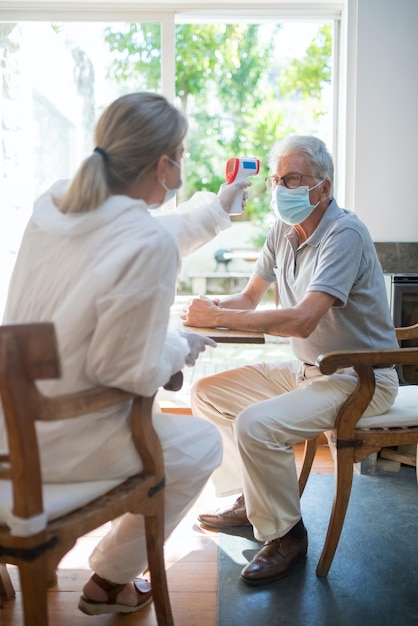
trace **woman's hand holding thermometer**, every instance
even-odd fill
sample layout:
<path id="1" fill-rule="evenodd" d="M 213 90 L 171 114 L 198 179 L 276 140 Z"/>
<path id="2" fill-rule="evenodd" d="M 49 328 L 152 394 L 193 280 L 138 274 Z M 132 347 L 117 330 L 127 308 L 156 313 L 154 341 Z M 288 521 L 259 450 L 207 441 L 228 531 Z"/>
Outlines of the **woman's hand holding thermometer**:
<path id="1" fill-rule="evenodd" d="M 226 183 L 228 184 L 247 181 L 248 177 L 258 175 L 260 168 L 260 162 L 258 158 L 252 157 L 235 157 L 228 160 L 226 164 Z M 230 209 L 229 214 L 242 214 L 243 210 L 242 206 L 245 190 L 244 188 L 237 193 Z"/>

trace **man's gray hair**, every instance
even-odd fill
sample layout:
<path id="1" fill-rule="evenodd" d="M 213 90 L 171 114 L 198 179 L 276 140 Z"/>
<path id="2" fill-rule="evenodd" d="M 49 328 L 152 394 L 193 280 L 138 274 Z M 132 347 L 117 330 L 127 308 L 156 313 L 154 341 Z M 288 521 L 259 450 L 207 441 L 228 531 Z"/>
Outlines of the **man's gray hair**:
<path id="1" fill-rule="evenodd" d="M 334 170 L 333 159 L 324 142 L 320 139 L 314 136 L 290 135 L 274 144 L 270 154 L 269 163 L 270 169 L 273 174 L 276 172 L 278 160 L 282 157 L 298 154 L 305 156 L 312 166 L 315 176 L 319 180 L 329 179 L 331 184 L 330 187 L 329 199 L 333 199 L 333 188 Z"/>

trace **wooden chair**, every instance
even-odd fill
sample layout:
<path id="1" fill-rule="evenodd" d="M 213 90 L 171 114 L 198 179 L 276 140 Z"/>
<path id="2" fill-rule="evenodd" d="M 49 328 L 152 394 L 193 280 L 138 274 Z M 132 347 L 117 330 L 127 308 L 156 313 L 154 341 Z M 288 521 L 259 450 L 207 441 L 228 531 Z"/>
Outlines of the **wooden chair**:
<path id="1" fill-rule="evenodd" d="M 5 564 L 16 564 L 19 570 L 26 626 L 48 626 L 47 585 L 54 576 L 59 561 L 74 545 L 78 538 L 107 522 L 127 512 L 144 515 L 149 569 L 158 624 L 162 626 L 171 626 L 173 621 L 168 592 L 163 550 L 164 538 L 164 467 L 160 441 L 152 426 L 153 397 L 145 397 L 110 388 L 96 388 L 81 392 L 48 398 L 40 393 L 35 384 L 36 380 L 57 378 L 61 375 L 54 326 L 49 323 L 0 326 L 0 392 L 9 443 L 9 453 L 0 456 L 0 573 L 3 583 L 0 593 L 4 599 L 13 597 L 14 593 Z M 41 484 L 39 453 L 35 430 L 35 420 L 51 421 L 71 418 L 123 402 L 132 399 L 131 420 L 132 436 L 143 463 L 143 472 L 124 481 L 106 481 L 71 484 Z M 176 390 L 181 387 L 182 375 L 180 371 L 165 388 Z"/>
<path id="2" fill-rule="evenodd" d="M 339 411 L 332 436 L 336 449 L 334 500 L 325 542 L 316 571 L 317 575 L 321 577 L 327 576 L 339 541 L 351 492 L 353 473 L 353 464 L 386 447 L 404 444 L 418 444 L 418 385 L 401 386 L 393 407 L 379 420 L 386 425 L 380 428 L 370 428 L 358 423 L 372 398 L 375 388 L 374 367 L 397 364 L 418 364 L 418 347 L 402 347 L 395 350 L 330 352 L 319 357 L 317 363 L 322 373 L 326 375 L 332 374 L 339 368 L 353 366 L 358 376 L 358 386 Z M 305 452 L 301 471 L 299 477 L 299 491 L 302 496 L 311 469 L 318 443 L 319 437 L 305 442 Z M 397 336 L 399 340 L 418 339 L 418 323 L 413 326 L 397 328 Z"/>

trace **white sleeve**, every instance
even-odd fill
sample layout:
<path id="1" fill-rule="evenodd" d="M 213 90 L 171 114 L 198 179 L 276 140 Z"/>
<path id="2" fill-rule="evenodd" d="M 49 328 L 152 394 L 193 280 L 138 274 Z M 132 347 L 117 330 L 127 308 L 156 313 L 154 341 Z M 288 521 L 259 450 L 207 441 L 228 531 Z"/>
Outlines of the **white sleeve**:
<path id="1" fill-rule="evenodd" d="M 87 374 L 91 380 L 106 386 L 113 386 L 150 396 L 169 381 L 172 375 L 184 367 L 186 357 L 190 351 L 188 343 L 178 332 L 167 332 L 170 308 L 174 298 L 178 259 L 178 254 L 174 240 L 168 236 L 150 236 L 134 257 L 129 257 L 129 269 L 123 272 L 114 287 L 96 303 L 97 315 L 97 324 L 89 346 L 86 366 Z"/>
<path id="2" fill-rule="evenodd" d="M 176 212 L 156 217 L 174 236 L 177 242 L 180 257 L 183 258 L 214 238 L 219 232 L 231 226 L 231 221 L 229 215 L 225 212 L 220 203 L 218 196 L 211 192 L 196 192 L 191 199 L 179 205 L 175 211 Z"/>

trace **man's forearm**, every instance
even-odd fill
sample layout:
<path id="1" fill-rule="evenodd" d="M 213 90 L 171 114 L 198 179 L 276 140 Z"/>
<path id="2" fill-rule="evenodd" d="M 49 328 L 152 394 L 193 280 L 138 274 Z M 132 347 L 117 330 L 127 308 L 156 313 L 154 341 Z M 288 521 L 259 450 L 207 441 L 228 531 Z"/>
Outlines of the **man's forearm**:
<path id="1" fill-rule="evenodd" d="M 223 308 L 221 304 L 214 306 L 210 313 L 213 322 L 208 325 L 219 327 L 225 327 L 234 330 L 255 331 L 276 336 L 306 338 L 315 330 L 319 321 L 328 310 L 335 304 L 336 298 L 324 292 L 309 292 L 300 304 L 295 307 L 263 310 L 235 310 Z"/>
<path id="2" fill-rule="evenodd" d="M 255 310 L 235 309 L 223 308 L 223 301 L 219 306 L 214 314 L 213 326 L 229 328 L 233 330 L 254 331 L 280 336 L 290 336 L 286 330 L 288 314 L 288 310 L 285 314 L 283 310 L 262 310 L 264 311 Z"/>
<path id="3" fill-rule="evenodd" d="M 243 293 L 236 293 L 221 299 L 219 305 L 222 308 L 228 309 L 243 310 L 251 310 L 255 308 L 251 300 Z"/>

